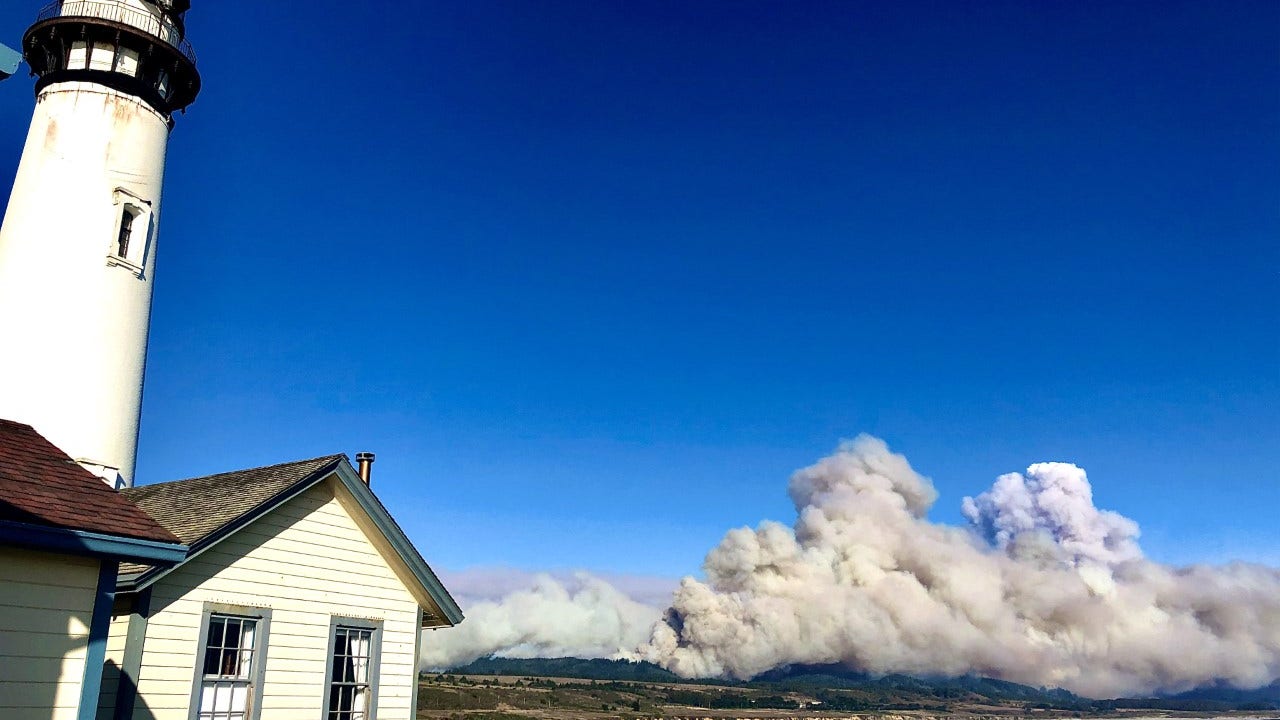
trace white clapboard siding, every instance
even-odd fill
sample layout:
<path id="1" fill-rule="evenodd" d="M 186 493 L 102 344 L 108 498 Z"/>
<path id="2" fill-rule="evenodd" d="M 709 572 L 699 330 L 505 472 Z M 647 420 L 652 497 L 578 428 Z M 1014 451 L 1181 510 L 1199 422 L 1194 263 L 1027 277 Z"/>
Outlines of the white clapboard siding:
<path id="1" fill-rule="evenodd" d="M 382 620 L 383 626 L 380 660 L 378 716 L 381 720 L 410 720 L 416 672 L 417 601 L 337 497 L 332 479 L 317 485 L 193 559 L 153 586 L 152 607 L 139 683 L 140 701 L 135 709 L 135 720 L 187 720 L 200 640 L 199 630 L 205 602 L 271 609 L 261 717 L 282 720 L 319 718 L 322 709 L 331 617 L 336 616 Z"/>
<path id="2" fill-rule="evenodd" d="M 84 671 L 88 632 L 98 580 L 99 562 L 94 559 L 0 547 L 0 585 L 5 589 L 0 595 L 0 716 L 6 720 L 74 720 L 77 714 Z"/>

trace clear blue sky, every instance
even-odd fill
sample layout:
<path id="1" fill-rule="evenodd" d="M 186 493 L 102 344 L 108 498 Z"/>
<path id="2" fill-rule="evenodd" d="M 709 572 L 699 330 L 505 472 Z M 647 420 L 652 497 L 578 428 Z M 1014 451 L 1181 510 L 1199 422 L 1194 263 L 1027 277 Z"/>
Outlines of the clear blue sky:
<path id="1" fill-rule="evenodd" d="M 789 517 L 786 477 L 860 431 L 882 436 L 940 487 L 935 519 L 959 522 L 959 499 L 1036 460 L 1073 460 L 1089 470 L 1099 504 L 1139 520 L 1149 554 L 1176 563 L 1241 557 L 1280 564 L 1280 320 L 1280 4 L 1273 2 L 621 2 L 265 2 L 197 0 L 188 18 L 206 88 L 171 137 L 139 463 L 143 483 L 337 452 L 377 451 L 375 486 L 432 563 L 448 568 L 498 564 L 676 575 L 692 571 L 727 527 Z M 0 84 L 0 168 L 7 188 L 31 113 L 31 82 L 20 76 Z M 22 0 L 0 6 L 0 41 L 14 46 L 41 2 Z"/>

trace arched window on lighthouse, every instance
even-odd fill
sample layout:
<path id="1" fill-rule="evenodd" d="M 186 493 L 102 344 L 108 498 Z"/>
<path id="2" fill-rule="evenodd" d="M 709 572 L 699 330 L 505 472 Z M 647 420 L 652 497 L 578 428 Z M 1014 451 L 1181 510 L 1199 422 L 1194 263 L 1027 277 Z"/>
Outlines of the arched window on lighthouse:
<path id="1" fill-rule="evenodd" d="M 114 203 L 116 211 L 116 221 L 107 254 L 108 264 L 124 267 L 140 276 L 146 263 L 151 232 L 151 203 L 122 188 L 117 188 L 114 194 Z"/>

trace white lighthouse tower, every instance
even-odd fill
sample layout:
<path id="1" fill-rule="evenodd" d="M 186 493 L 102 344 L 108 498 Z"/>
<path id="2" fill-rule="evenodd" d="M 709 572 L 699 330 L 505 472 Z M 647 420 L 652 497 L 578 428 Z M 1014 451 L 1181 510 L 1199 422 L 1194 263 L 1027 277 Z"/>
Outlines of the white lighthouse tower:
<path id="1" fill-rule="evenodd" d="M 0 232 L 0 417 L 27 423 L 82 463 L 116 485 L 131 485 L 133 480 L 167 143 L 174 113 L 193 103 L 201 85 L 183 21 L 190 0 L 65 0 L 46 6 L 24 36 L 22 50 L 36 80 L 34 114 Z"/>

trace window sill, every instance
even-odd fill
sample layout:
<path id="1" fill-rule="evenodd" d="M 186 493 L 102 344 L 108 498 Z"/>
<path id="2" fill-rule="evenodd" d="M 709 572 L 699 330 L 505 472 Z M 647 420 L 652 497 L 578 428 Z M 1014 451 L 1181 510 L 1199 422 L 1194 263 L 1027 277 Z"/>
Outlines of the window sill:
<path id="1" fill-rule="evenodd" d="M 107 266 L 116 266 L 124 268 L 132 272 L 136 277 L 141 278 L 144 271 L 142 267 L 124 258 L 114 255 L 107 255 Z"/>

